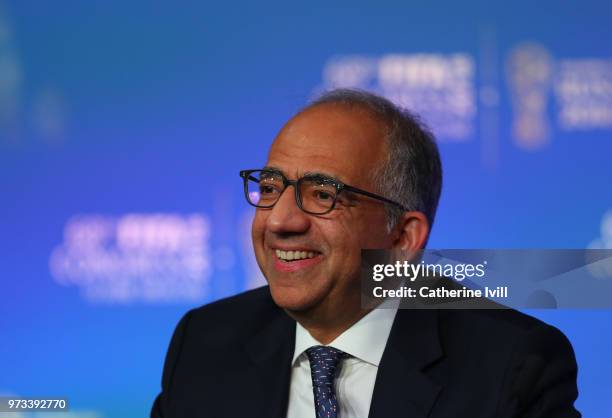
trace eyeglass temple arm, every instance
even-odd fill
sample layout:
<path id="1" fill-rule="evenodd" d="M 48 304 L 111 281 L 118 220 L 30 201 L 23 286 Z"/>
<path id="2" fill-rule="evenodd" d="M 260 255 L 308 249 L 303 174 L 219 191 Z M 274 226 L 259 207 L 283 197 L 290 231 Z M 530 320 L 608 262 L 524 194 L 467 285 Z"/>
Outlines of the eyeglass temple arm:
<path id="1" fill-rule="evenodd" d="M 398 207 L 405 211 L 410 211 L 405 206 L 397 202 L 367 191 L 351 186 L 347 185 L 343 185 L 343 189 L 356 193 L 364 195 L 369 197 Z"/>

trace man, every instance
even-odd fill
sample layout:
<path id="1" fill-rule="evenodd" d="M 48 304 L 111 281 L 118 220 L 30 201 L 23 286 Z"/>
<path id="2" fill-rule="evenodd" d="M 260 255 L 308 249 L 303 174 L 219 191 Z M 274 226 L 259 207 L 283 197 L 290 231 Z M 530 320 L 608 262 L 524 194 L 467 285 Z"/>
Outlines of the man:
<path id="1" fill-rule="evenodd" d="M 364 309 L 360 297 L 361 248 L 419 249 L 425 247 L 434 218 L 441 187 L 441 163 L 432 135 L 412 116 L 381 97 L 360 91 L 339 90 L 328 93 L 297 114 L 284 126 L 272 144 L 265 169 L 241 171 L 248 202 L 257 207 L 252 229 L 256 259 L 270 285 L 190 311 L 179 323 L 168 350 L 162 382 L 162 391 L 153 405 L 152 417 L 340 417 L 344 418 L 441 417 L 580 417 L 572 405 L 577 395 L 575 358 L 569 342 L 558 330 L 513 310 L 444 310 Z"/>

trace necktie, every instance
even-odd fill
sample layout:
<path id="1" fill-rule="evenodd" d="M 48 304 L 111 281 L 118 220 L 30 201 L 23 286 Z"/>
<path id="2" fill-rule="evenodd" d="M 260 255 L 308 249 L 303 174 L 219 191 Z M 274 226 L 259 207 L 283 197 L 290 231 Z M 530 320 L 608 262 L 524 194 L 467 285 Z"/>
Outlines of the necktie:
<path id="1" fill-rule="evenodd" d="M 348 356 L 347 354 L 332 347 L 324 346 L 314 346 L 306 350 L 310 363 L 314 397 L 315 409 L 317 418 L 338 418 L 339 414 L 339 409 L 335 393 L 334 382 L 338 365 L 340 360 Z"/>

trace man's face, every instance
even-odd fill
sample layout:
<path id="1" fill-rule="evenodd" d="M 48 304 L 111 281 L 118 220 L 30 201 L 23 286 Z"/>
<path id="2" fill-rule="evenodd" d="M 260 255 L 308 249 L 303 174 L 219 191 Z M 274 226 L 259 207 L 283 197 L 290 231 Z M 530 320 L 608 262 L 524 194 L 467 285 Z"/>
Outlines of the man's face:
<path id="1" fill-rule="evenodd" d="M 391 238 L 387 231 L 384 207 L 381 202 L 357 195 L 340 195 L 334 210 L 324 215 L 310 215 L 299 209 L 295 200 L 293 186 L 289 186 L 272 209 L 257 209 L 252 228 L 252 235 L 257 261 L 269 284 L 272 296 L 276 304 L 289 311 L 299 312 L 312 311 L 325 315 L 344 310 L 353 311 L 359 308 L 359 274 L 361 258 L 360 251 L 364 248 L 387 248 L 391 246 Z M 282 129 L 272 145 L 266 166 L 280 170 L 289 179 L 294 180 L 308 173 L 324 174 L 361 189 L 376 192 L 371 176 L 387 156 L 383 125 L 364 110 L 336 105 L 320 105 L 306 111 L 294 118 Z M 297 251 L 315 257 L 291 261 L 280 260 L 277 251 Z"/>

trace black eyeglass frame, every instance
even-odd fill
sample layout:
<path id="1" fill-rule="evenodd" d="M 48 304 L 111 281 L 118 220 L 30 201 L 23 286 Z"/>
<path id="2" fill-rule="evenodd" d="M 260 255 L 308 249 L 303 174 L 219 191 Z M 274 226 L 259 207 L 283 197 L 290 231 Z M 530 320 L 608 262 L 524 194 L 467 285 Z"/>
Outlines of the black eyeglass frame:
<path id="1" fill-rule="evenodd" d="M 344 190 L 357 194 L 363 195 L 368 197 L 397 207 L 405 211 L 410 211 L 404 205 L 387 198 L 344 183 L 334 178 L 316 174 L 304 176 L 296 180 L 290 180 L 281 172 L 277 170 L 261 169 L 251 169 L 247 170 L 241 170 L 239 174 L 243 181 L 245 197 L 248 203 L 254 207 L 268 209 L 274 207 L 280 198 L 280 196 L 287 188 L 290 185 L 294 187 L 296 203 L 300 209 L 306 213 L 314 215 L 323 215 L 332 211 L 335 207 L 339 195 Z M 302 205 L 300 188 L 301 182 L 305 179 L 323 179 L 327 181 L 336 188 L 336 193 L 332 204 L 329 209 L 324 212 L 314 212 L 304 209 Z M 248 191 L 248 180 L 259 182 L 257 178 L 250 176 L 255 172 L 268 172 L 280 176 L 283 181 L 283 189 L 280 193 L 278 198 L 272 205 L 257 205 L 251 202 Z"/>

